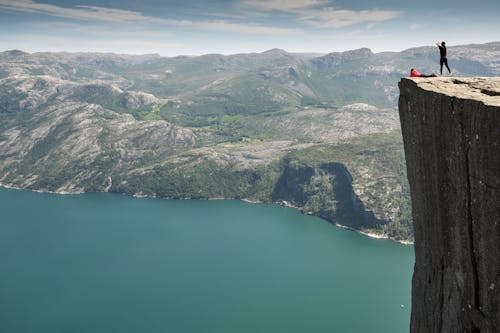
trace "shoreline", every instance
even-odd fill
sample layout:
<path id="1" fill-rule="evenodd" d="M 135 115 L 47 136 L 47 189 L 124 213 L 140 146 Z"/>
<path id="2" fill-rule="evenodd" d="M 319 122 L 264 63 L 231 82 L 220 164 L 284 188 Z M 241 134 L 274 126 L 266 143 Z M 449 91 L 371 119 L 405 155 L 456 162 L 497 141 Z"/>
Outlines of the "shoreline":
<path id="1" fill-rule="evenodd" d="M 71 192 L 67 191 L 62 191 L 56 192 L 58 191 L 42 190 L 37 190 L 33 189 L 21 188 L 5 184 L 0 182 L 0 187 L 3 188 L 15 190 L 28 191 L 38 193 L 44 193 L 62 195 L 75 195 L 84 194 L 88 192 L 80 191 Z M 109 193 L 107 192 L 98 192 L 101 193 Z"/>
<path id="2" fill-rule="evenodd" d="M 414 245 L 414 241 L 404 240 L 399 240 L 393 239 L 384 234 L 367 231 L 360 230 L 356 229 L 336 223 L 334 223 L 334 225 L 343 229 L 345 229 L 356 232 L 365 236 L 376 239 L 382 239 L 387 240 L 398 243 L 404 245 Z"/>
<path id="3" fill-rule="evenodd" d="M 295 209 L 304 214 L 317 217 L 340 228 L 352 231 L 370 238 L 387 240 L 398 243 L 402 245 L 414 245 L 414 241 L 392 239 L 385 235 L 372 232 L 355 229 L 350 227 L 326 220 L 318 216 L 309 213 L 303 212 L 301 208 L 293 205 L 286 201 L 279 202 L 270 202 L 271 204 L 275 204 L 283 207 Z M 45 190 L 37 190 L 21 188 L 5 184 L 0 182 L 0 187 L 15 190 L 20 190 L 41 193 L 45 193 L 61 195 L 77 195 L 91 193 L 91 192 L 78 191 L 79 192 L 60 191 L 60 192 Z M 266 202 L 245 198 L 240 199 L 217 197 L 218 198 L 196 199 L 186 198 L 176 200 L 206 200 L 212 201 L 219 200 L 237 200 L 251 204 L 262 204 Z M 140 198 L 174 200 L 173 198 L 163 198 L 153 195 L 154 196 L 145 195 L 139 192 L 133 194 L 103 191 L 102 191 L 100 192 L 92 192 L 93 193 L 111 193 L 129 196 L 136 198 Z"/>
<path id="4" fill-rule="evenodd" d="M 414 241 L 404 240 L 398 240 L 390 238 L 384 234 L 382 234 L 366 231 L 358 230 L 337 224 L 334 224 L 342 228 L 348 229 L 354 231 L 371 238 L 378 239 L 383 239 L 388 240 L 404 245 L 414 245 Z"/>

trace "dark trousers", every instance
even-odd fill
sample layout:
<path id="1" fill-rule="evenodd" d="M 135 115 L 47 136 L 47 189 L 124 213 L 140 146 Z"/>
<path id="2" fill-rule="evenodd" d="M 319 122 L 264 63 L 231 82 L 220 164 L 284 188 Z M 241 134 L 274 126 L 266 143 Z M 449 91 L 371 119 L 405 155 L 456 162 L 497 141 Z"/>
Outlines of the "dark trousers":
<path id="1" fill-rule="evenodd" d="M 450 74 L 451 72 L 451 71 L 448 65 L 447 58 L 443 57 L 445 58 L 440 58 L 440 73 L 442 76 L 443 64 L 444 64 L 448 70 Z"/>

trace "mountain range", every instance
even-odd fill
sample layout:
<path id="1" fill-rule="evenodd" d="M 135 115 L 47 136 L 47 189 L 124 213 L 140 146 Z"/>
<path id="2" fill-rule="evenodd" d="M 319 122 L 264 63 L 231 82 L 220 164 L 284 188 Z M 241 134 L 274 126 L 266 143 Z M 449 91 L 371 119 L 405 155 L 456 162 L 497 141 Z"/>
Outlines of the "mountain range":
<path id="1" fill-rule="evenodd" d="M 398 96 L 397 82 L 413 68 L 429 73 L 438 72 L 439 54 L 437 47 L 422 47 L 399 52 L 372 53 L 368 48 L 323 55 L 290 53 L 277 49 L 251 54 L 164 57 L 157 55 L 138 56 L 95 53 L 28 53 L 17 50 L 0 52 L 0 184 L 4 186 L 62 193 L 105 191 L 168 198 L 233 198 L 264 202 L 277 202 L 298 207 L 303 211 L 351 228 L 400 240 L 412 240 L 410 208 L 398 114 L 395 110 Z M 454 76 L 495 76 L 500 74 L 500 42 L 484 44 L 448 47 L 449 63 Z"/>

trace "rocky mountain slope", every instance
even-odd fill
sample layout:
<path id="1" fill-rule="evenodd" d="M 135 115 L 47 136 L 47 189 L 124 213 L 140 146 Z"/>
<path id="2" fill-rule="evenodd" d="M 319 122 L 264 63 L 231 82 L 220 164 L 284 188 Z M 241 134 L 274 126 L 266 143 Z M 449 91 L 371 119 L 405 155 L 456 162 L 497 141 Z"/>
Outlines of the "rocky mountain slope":
<path id="1" fill-rule="evenodd" d="M 260 54 L 220 55 L 166 58 L 155 55 L 135 56 L 109 54 L 0 52 L 0 183 L 6 186 L 58 192 L 112 191 L 131 194 L 177 198 L 243 198 L 268 202 L 286 202 L 307 212 L 350 227 L 384 234 L 396 239 L 412 239 L 411 222 L 398 116 L 394 108 L 397 78 L 406 74 L 410 66 L 425 69 L 435 63 L 435 49 L 421 48 L 397 53 L 373 54 L 368 48 L 310 58 L 275 49 Z M 500 42 L 482 45 L 450 48 L 450 63 L 456 73 L 468 74 L 477 70 L 493 75 L 499 72 Z M 478 61 L 467 58 L 468 54 L 477 55 Z"/>

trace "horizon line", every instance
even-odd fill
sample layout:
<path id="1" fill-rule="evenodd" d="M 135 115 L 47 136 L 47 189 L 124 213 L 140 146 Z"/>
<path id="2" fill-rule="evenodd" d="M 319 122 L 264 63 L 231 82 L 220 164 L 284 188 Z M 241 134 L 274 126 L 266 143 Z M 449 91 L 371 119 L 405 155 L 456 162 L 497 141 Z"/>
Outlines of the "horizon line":
<path id="1" fill-rule="evenodd" d="M 156 56 L 169 58 L 182 57 L 194 57 L 210 55 L 216 55 L 227 56 L 251 54 L 261 54 L 272 51 L 281 51 L 287 54 L 316 54 L 320 56 L 335 53 L 341 53 L 360 50 L 367 49 L 373 54 L 390 53 L 398 53 L 410 50 L 436 46 L 432 45 L 423 45 L 404 49 L 397 51 L 390 50 L 375 52 L 369 47 L 361 47 L 354 49 L 347 49 L 340 51 L 333 51 L 325 53 L 324 52 L 310 51 L 291 52 L 280 48 L 273 48 L 262 51 L 227 53 L 221 53 L 213 52 L 197 54 L 188 54 L 166 55 L 157 52 L 147 53 L 124 53 L 109 51 L 57 51 L 53 50 L 37 51 L 26 51 L 19 49 L 10 49 L 0 50 L 0 53 L 11 52 L 17 51 L 29 54 L 46 53 L 61 53 L 76 54 L 80 53 L 87 54 L 102 54 L 111 55 L 134 56 Z M 457 44 L 458 45 L 447 46 L 448 48 L 492 44 L 500 43 L 500 39 L 499 41 L 494 41 L 479 43 Z"/>

